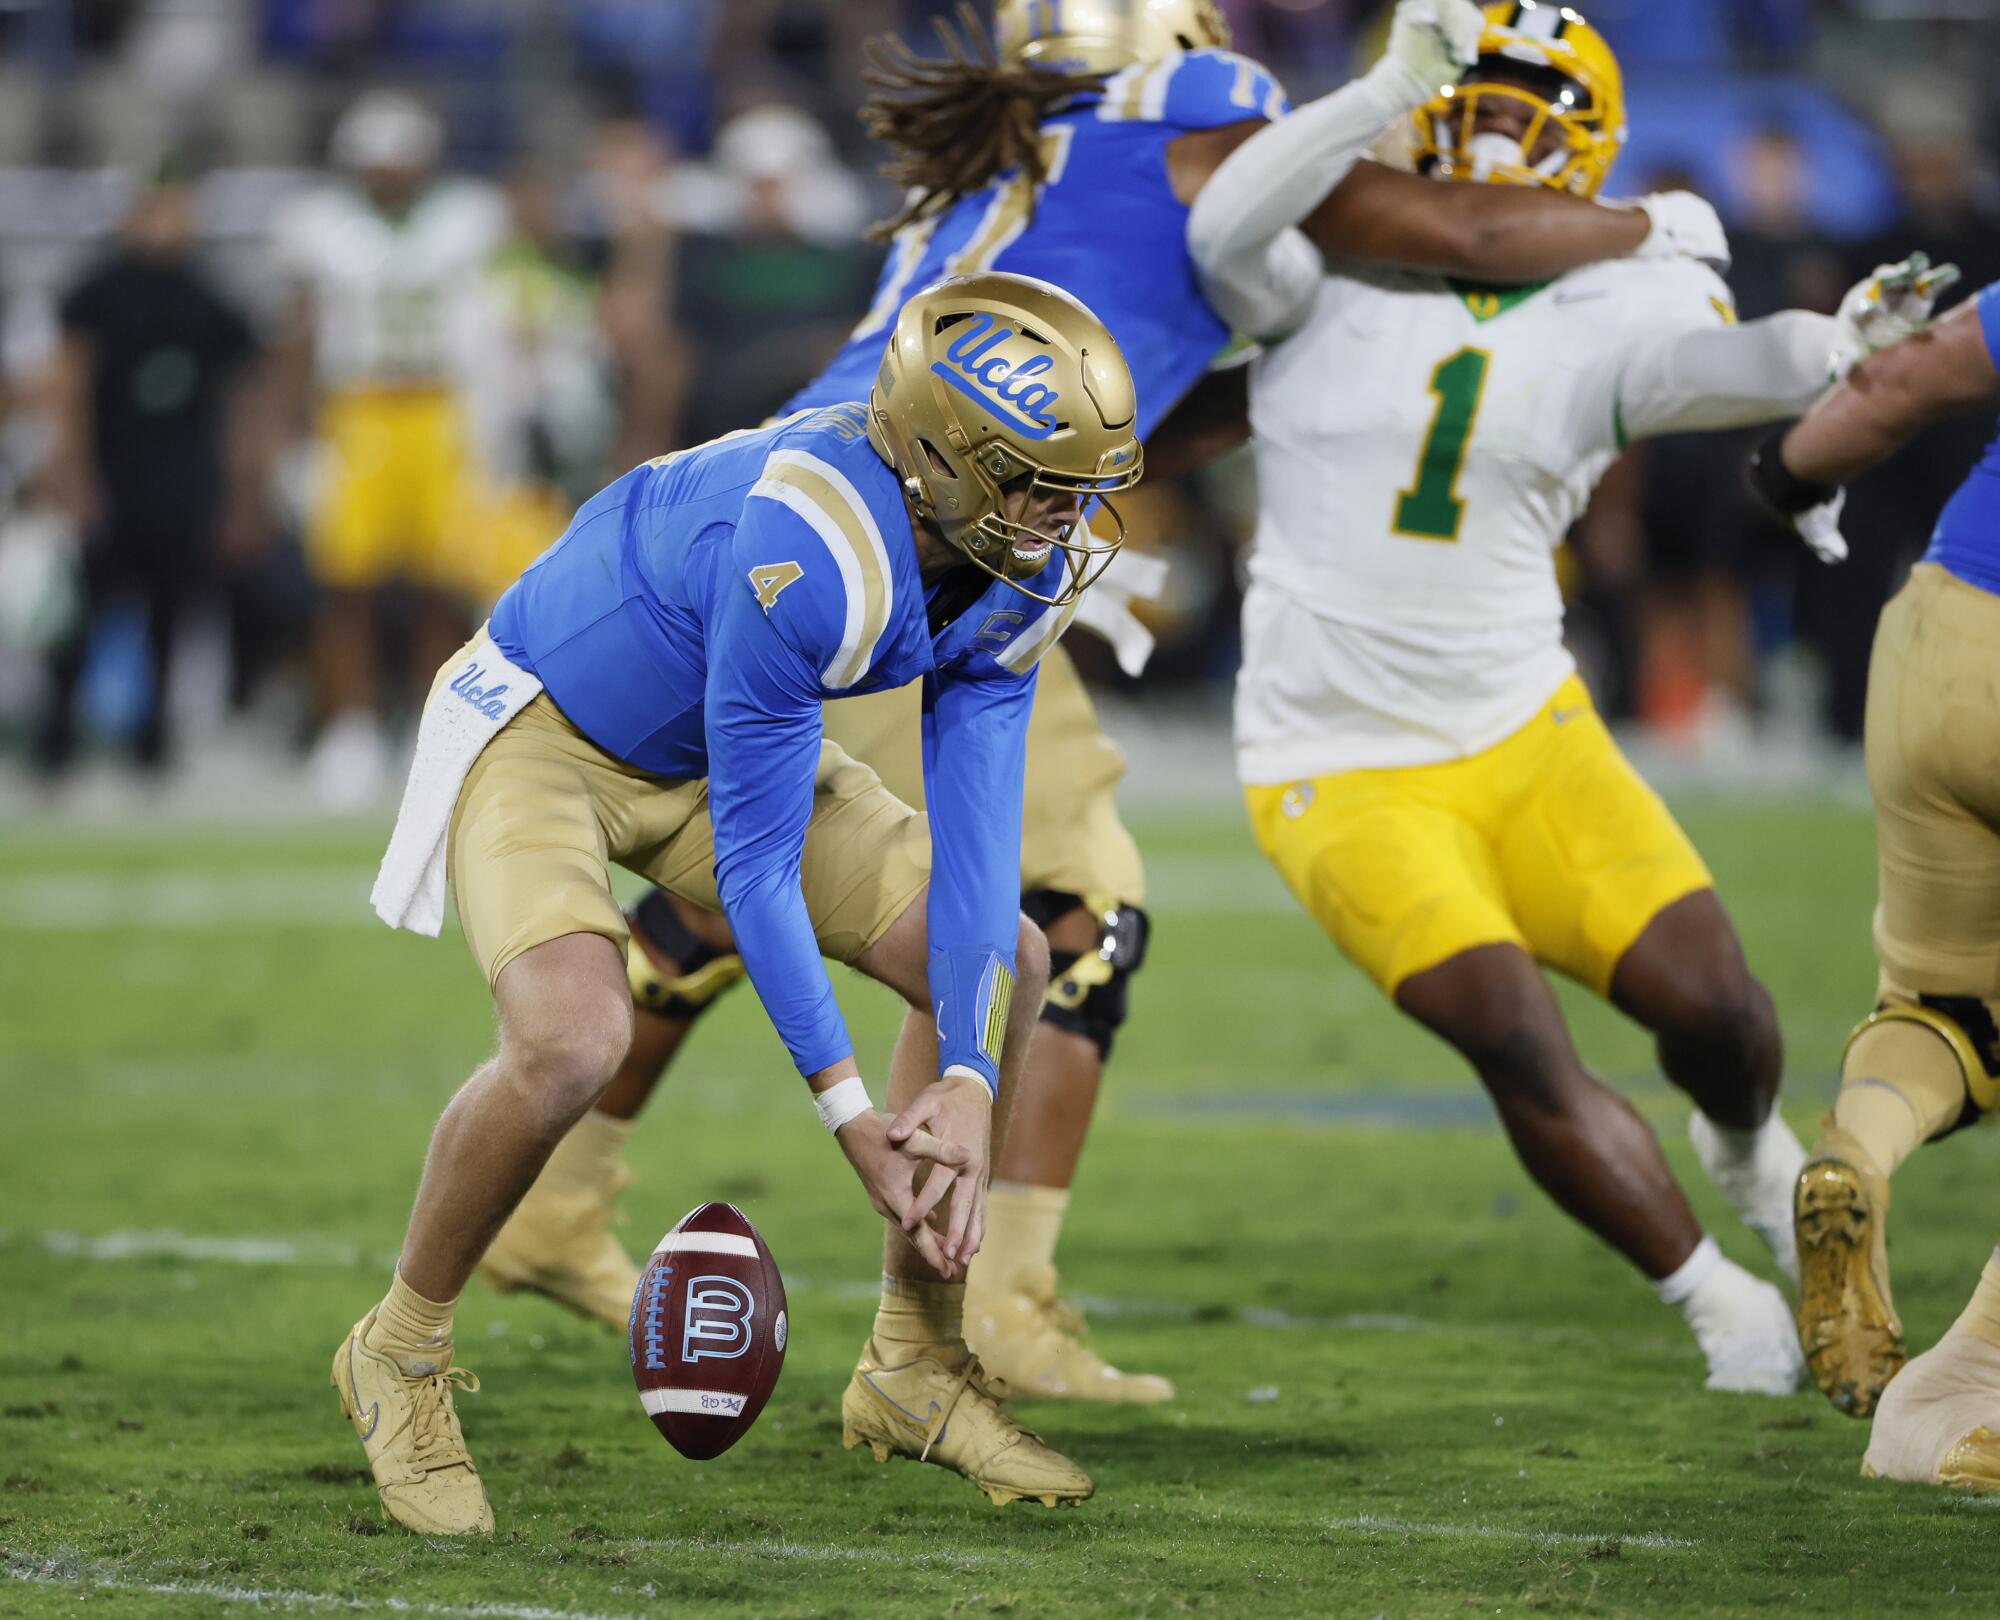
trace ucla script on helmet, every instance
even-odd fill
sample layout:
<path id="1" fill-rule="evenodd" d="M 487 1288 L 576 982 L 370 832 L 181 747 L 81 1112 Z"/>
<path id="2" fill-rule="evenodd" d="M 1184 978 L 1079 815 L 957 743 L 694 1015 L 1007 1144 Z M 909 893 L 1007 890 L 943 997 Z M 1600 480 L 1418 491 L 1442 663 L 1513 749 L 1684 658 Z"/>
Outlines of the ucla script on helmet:
<path id="1" fill-rule="evenodd" d="M 629 1328 L 632 1367 L 643 1407 L 663 1436 L 686 1458 L 706 1461 L 729 1449 L 754 1423 L 781 1375 L 788 1333 L 786 1298 L 781 1275 L 766 1245 L 744 1214 L 732 1204 L 712 1201 L 694 1209 L 666 1234 L 648 1262 L 635 1294 Z"/>

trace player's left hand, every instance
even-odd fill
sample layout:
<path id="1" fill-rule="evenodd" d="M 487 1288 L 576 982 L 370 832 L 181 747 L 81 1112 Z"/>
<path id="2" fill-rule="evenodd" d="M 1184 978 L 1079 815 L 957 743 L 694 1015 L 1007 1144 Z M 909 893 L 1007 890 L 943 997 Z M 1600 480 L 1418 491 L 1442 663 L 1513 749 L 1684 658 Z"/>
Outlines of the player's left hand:
<path id="1" fill-rule="evenodd" d="M 943 1251 L 947 1260 L 962 1270 L 983 1243 L 990 1164 L 992 1100 L 983 1082 L 966 1074 L 952 1074 L 932 1083 L 890 1126 L 889 1140 L 906 1152 L 931 1159 L 939 1158 L 935 1146 L 965 1151 L 964 1162 L 956 1166 L 940 1162 L 935 1165 L 902 1223 L 908 1232 L 930 1217 L 949 1193 L 949 1211 L 943 1235 Z"/>
<path id="2" fill-rule="evenodd" d="M 1485 20 L 1481 8 L 1470 0 L 1399 0 L 1394 15 L 1388 47 L 1382 66 L 1394 74 L 1410 107 L 1428 100 L 1443 86 L 1456 83 L 1476 62 Z"/>
<path id="3" fill-rule="evenodd" d="M 1958 266 L 1951 264 L 1933 266 L 1924 252 L 1916 252 L 1898 263 L 1880 265 L 1846 294 L 1835 317 L 1841 329 L 1834 356 L 1834 373 L 1836 380 L 1861 359 L 1913 337 L 1929 325 L 1937 300 L 1962 277 Z"/>

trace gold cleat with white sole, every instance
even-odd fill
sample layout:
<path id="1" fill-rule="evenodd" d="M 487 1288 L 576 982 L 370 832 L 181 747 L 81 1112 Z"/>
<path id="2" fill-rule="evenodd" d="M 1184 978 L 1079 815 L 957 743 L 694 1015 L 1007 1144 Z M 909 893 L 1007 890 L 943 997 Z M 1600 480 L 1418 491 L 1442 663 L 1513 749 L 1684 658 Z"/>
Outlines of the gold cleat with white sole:
<path id="1" fill-rule="evenodd" d="M 356 1325 L 334 1354 L 330 1381 L 339 1395 L 342 1409 L 364 1446 L 385 1516 L 418 1534 L 433 1536 L 492 1534 L 494 1519 L 485 1489 L 468 1454 L 453 1402 L 453 1391 L 477 1392 L 480 1381 L 467 1369 L 452 1367 L 452 1346 L 448 1341 L 425 1353 L 434 1359 L 404 1362 L 364 1342 L 376 1319 L 373 1312 Z"/>
<path id="2" fill-rule="evenodd" d="M 987 1381 L 977 1358 L 967 1351 L 952 1365 L 928 1353 L 896 1366 L 885 1366 L 871 1337 L 842 1399 L 843 1448 L 851 1451 L 866 1443 L 879 1463 L 899 1455 L 959 1472 L 996 1506 L 1029 1499 L 1048 1507 L 1072 1506 L 1090 1497 L 1095 1487 L 1089 1475 L 1020 1424 Z"/>
<path id="3" fill-rule="evenodd" d="M 626 1331 L 641 1271 L 614 1234 L 613 1200 L 629 1179 L 622 1171 L 593 1185 L 544 1172 L 495 1238 L 478 1266 L 478 1276 L 503 1296 L 523 1291 L 540 1294 L 572 1311 L 622 1333 Z M 552 1160 L 551 1171 L 561 1168 Z"/>
<path id="4" fill-rule="evenodd" d="M 1177 1392 L 1171 1380 L 1159 1375 L 1127 1373 L 1109 1364 L 1085 1341 L 1081 1311 L 1059 1297 L 1054 1267 L 1033 1267 L 983 1287 L 979 1260 L 975 1258 L 969 1275 L 965 1306 L 966 1340 L 990 1374 L 1003 1381 L 1011 1397 L 1154 1405 L 1174 1398 Z"/>
<path id="5" fill-rule="evenodd" d="M 1816 1383 L 1836 1408 L 1853 1417 L 1868 1418 L 1906 1359 L 1903 1327 L 1892 1303 L 1886 1252 L 1887 1180 L 1874 1171 L 1857 1143 L 1829 1120 L 1797 1181 L 1794 1197 L 1794 1227 L 1801 1270 L 1797 1322 L 1801 1345 Z"/>

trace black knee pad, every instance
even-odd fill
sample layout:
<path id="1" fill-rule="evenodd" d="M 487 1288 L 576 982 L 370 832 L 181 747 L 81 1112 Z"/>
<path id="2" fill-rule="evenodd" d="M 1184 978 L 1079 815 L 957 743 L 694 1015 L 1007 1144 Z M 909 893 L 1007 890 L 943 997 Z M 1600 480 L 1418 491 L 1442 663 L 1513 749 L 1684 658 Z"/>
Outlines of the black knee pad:
<path id="1" fill-rule="evenodd" d="M 716 950 L 699 939 L 681 920 L 665 890 L 654 889 L 648 892 L 627 916 L 632 937 L 628 945 L 628 972 L 635 1003 L 646 1010 L 670 1017 L 692 1020 L 745 975 L 741 959 L 733 952 Z M 641 937 L 678 968 L 677 973 L 664 970 L 642 946 Z"/>
<path id="2" fill-rule="evenodd" d="M 1089 952 L 1050 950 L 1050 982 L 1039 1017 L 1056 1027 L 1089 1039 L 1108 1060 L 1116 1033 L 1128 1014 L 1128 979 L 1144 962 L 1150 926 L 1147 914 L 1140 908 L 1120 905 L 1100 897 L 1083 897 L 1061 891 L 1039 890 L 1023 896 L 1022 910 L 1043 928 L 1078 908 L 1089 911 L 1098 929 L 1098 945 Z"/>

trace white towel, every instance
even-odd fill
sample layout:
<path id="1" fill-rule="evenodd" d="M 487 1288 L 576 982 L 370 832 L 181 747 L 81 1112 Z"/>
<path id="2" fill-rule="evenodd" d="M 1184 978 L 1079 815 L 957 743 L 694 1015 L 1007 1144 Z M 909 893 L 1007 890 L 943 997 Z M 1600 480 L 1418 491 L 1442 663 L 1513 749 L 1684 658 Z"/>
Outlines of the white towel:
<path id="1" fill-rule="evenodd" d="M 484 629 L 461 656 L 449 679 L 438 683 L 422 714 L 415 753 L 394 829 L 370 897 L 375 911 L 389 925 L 436 937 L 444 920 L 448 837 L 452 817 L 465 777 L 488 742 L 544 689 L 541 680 L 505 659 Z"/>
<path id="2" fill-rule="evenodd" d="M 1084 594 L 1077 608 L 1073 623 L 1100 635 L 1112 648 L 1122 670 L 1129 676 L 1137 678 L 1143 671 L 1155 645 L 1154 636 L 1132 611 L 1134 601 L 1158 601 L 1168 578 L 1168 563 L 1161 557 L 1121 550 L 1097 581 Z"/>

